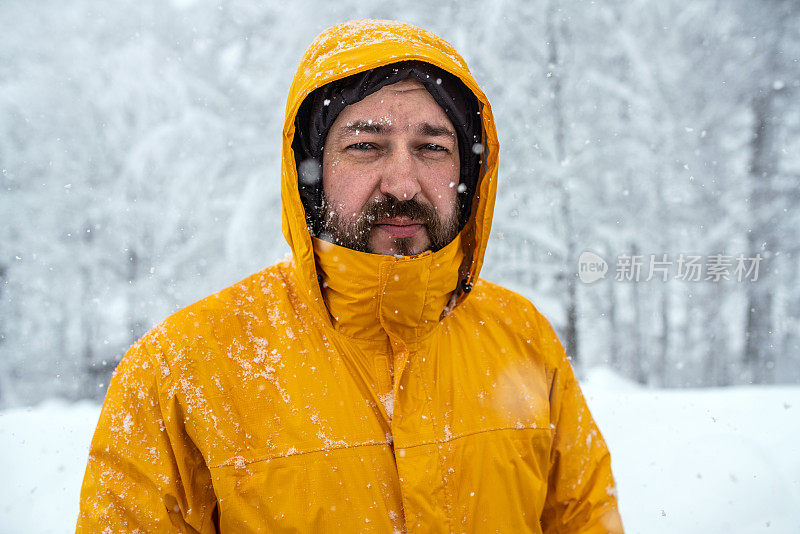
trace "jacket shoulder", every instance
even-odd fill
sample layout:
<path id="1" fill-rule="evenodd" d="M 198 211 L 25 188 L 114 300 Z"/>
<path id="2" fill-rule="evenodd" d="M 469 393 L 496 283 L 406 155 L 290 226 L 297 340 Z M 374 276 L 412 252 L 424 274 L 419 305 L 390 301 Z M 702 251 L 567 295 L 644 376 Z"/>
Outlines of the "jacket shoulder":
<path id="1" fill-rule="evenodd" d="M 514 291 L 484 279 L 479 279 L 475 285 L 466 302 L 470 304 L 480 313 L 505 317 L 504 323 L 510 324 L 509 319 L 525 318 L 531 328 L 537 329 L 541 321 L 547 322 L 547 320 L 533 303 L 529 299 Z"/>
<path id="2" fill-rule="evenodd" d="M 191 304 L 169 316 L 143 336 L 134 346 L 141 344 L 158 347 L 158 352 L 173 352 L 178 349 L 197 345 L 197 343 L 227 331 L 238 330 L 245 324 L 264 314 L 264 310 L 286 309 L 291 307 L 294 285 L 288 263 L 284 261 L 272 265 L 232 285 Z"/>
<path id="3" fill-rule="evenodd" d="M 483 279 L 478 279 L 465 303 L 464 315 L 472 320 L 491 322 L 495 327 L 531 343 L 545 358 L 551 366 L 563 366 L 568 361 L 558 338 L 549 321 L 529 299 L 514 291 Z"/>

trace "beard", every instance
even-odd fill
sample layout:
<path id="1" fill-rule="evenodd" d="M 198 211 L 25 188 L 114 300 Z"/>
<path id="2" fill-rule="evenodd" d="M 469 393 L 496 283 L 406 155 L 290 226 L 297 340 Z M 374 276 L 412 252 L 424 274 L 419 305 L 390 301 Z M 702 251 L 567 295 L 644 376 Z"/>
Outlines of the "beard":
<path id="1" fill-rule="evenodd" d="M 384 197 L 379 200 L 368 202 L 354 219 L 347 219 L 340 215 L 324 194 L 322 214 L 323 212 L 322 230 L 319 237 L 326 241 L 358 251 L 370 253 L 382 253 L 374 251 L 370 244 L 370 237 L 377 221 L 397 217 L 407 217 L 423 225 L 429 239 L 429 245 L 426 250 L 438 251 L 452 241 L 460 230 L 460 203 L 455 202 L 452 214 L 445 218 L 440 217 L 434 207 L 414 199 L 402 201 L 390 196 Z M 407 256 L 420 253 L 424 250 L 414 251 L 413 237 L 394 239 L 393 248 L 396 254 Z"/>

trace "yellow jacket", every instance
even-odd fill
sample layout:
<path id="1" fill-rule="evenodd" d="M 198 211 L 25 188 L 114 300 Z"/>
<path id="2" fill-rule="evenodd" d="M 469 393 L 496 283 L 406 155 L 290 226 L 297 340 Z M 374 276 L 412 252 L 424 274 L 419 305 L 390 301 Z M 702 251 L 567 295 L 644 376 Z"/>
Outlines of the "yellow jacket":
<path id="1" fill-rule="evenodd" d="M 527 299 L 478 278 L 490 231 L 498 168 L 498 142 L 490 105 L 461 58 L 448 43 L 420 29 L 393 22 L 364 21 L 336 26 L 320 36 L 304 55 L 289 93 L 283 137 L 282 186 L 284 232 L 293 256 L 171 316 L 133 346 L 115 371 L 92 443 L 82 490 L 77 532 L 238 532 L 622 532 L 607 448 L 592 419 L 566 356 L 550 325 Z M 457 75 L 483 103 L 483 166 L 471 218 L 457 239 L 440 251 L 405 257 L 365 254 L 310 238 L 298 190 L 298 176 L 291 147 L 297 107 L 313 89 L 347 75 L 398 61 L 417 58 Z"/>

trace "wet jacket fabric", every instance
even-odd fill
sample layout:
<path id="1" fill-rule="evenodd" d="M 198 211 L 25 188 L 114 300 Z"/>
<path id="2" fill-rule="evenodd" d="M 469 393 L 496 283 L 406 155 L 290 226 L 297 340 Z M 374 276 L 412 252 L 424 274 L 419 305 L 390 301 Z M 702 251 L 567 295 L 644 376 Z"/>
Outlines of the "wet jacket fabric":
<path id="1" fill-rule="evenodd" d="M 303 57 L 288 97 L 283 138 L 282 187 L 284 233 L 292 251 L 291 257 L 173 315 L 133 345 L 114 373 L 92 443 L 82 490 L 77 532 L 226 532 L 507 532 L 599 533 L 622 532 L 607 447 L 590 414 L 563 349 L 546 319 L 524 297 L 478 278 L 491 226 L 498 167 L 498 142 L 491 107 L 459 55 L 447 42 L 417 28 L 392 22 L 362 21 L 333 27 L 318 38 Z M 482 168 L 469 222 L 456 239 L 438 252 L 401 257 L 361 253 L 311 238 L 299 197 L 297 171 L 291 149 L 296 111 L 309 92 L 339 77 L 401 60 L 427 61 L 458 76 L 482 102 L 483 140 Z"/>

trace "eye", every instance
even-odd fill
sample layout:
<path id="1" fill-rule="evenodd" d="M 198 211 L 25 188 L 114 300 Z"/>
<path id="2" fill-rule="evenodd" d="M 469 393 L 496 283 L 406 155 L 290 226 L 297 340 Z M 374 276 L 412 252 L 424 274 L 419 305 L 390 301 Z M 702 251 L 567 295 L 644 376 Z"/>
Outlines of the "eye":
<path id="1" fill-rule="evenodd" d="M 366 142 L 360 142 L 349 145 L 347 149 L 362 151 L 374 149 L 376 147 L 372 143 Z"/>
<path id="2" fill-rule="evenodd" d="M 445 147 L 434 143 L 429 143 L 422 145 L 421 149 L 437 152 L 446 152 L 450 151 Z"/>

